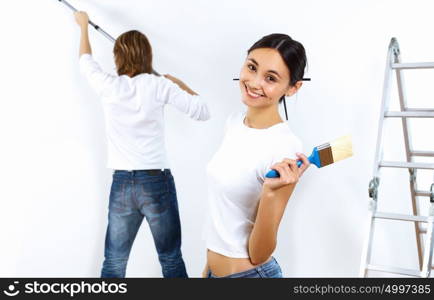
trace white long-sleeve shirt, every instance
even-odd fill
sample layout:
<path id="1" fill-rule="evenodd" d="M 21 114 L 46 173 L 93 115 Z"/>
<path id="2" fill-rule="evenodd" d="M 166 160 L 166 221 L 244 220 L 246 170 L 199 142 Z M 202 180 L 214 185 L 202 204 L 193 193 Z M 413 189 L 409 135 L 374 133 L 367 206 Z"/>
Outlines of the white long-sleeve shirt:
<path id="1" fill-rule="evenodd" d="M 150 74 L 141 74 L 131 78 L 127 75 L 115 76 L 104 72 L 90 54 L 83 54 L 79 59 L 80 70 L 85 76 L 92 87 L 102 99 L 106 129 L 108 148 L 108 157 L 107 168 L 119 170 L 136 170 L 169 168 L 166 154 L 164 138 L 164 104 L 170 104 L 193 119 L 198 120 L 207 120 L 210 116 L 207 105 L 200 96 L 193 96 L 183 90 L 177 85 L 168 79 Z"/>

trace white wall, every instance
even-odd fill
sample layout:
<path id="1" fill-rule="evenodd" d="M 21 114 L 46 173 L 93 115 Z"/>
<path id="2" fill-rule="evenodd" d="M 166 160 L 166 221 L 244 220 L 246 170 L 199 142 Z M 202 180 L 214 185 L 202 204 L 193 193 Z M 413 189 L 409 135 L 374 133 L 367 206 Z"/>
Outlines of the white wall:
<path id="1" fill-rule="evenodd" d="M 396 36 L 400 42 L 403 58 L 407 61 L 434 61 L 432 1 L 343 1 L 235 0 L 207 1 L 71 0 L 71 4 L 89 12 L 91 19 L 115 36 L 129 29 L 139 29 L 148 35 L 154 50 L 154 69 L 179 77 L 207 98 L 214 118 L 206 123 L 196 123 L 172 109 L 167 109 L 167 139 L 169 156 L 176 181 L 183 228 L 183 253 L 190 276 L 199 276 L 205 262 L 205 247 L 200 235 L 206 205 L 205 167 L 220 143 L 224 119 L 232 111 L 242 109 L 238 85 L 230 79 L 237 77 L 248 48 L 263 35 L 275 32 L 287 33 L 304 44 L 308 54 L 310 82 L 306 82 L 299 94 L 288 102 L 291 128 L 302 138 L 307 153 L 314 146 L 348 133 L 353 135 L 355 157 L 320 170 L 313 167 L 306 173 L 292 197 L 281 225 L 276 256 L 286 276 L 357 276 L 367 221 L 367 188 L 372 172 L 387 47 L 391 37 Z M 79 73 L 77 64 L 79 32 L 70 11 L 56 0 L 23 0 L 0 2 L 1 69 L 0 108 L 1 165 L 0 180 L 0 276 L 99 276 L 102 259 L 111 171 L 105 168 L 106 156 L 103 116 L 100 102 Z M 378 227 L 373 258 L 377 262 L 413 268 L 417 266 L 413 231 L 409 224 L 391 226 L 386 224 Z M 162 276 L 148 226 L 144 223 L 132 250 L 127 276 Z M 409 214 L 408 181 L 407 171 L 384 172 L 391 178 L 382 180 L 382 208 Z M 434 71 L 424 71 L 422 77 L 408 71 L 409 96 L 416 106 L 434 106 L 432 84 Z M 110 42 L 91 28 L 91 40 L 95 58 L 108 70 L 114 71 Z M 414 123 L 416 148 L 433 149 L 433 120 Z M 386 143 L 386 155 L 402 158 L 400 128 L 396 126 L 396 133 Z M 433 179 L 432 172 L 420 172 L 423 189 L 428 189 Z"/>

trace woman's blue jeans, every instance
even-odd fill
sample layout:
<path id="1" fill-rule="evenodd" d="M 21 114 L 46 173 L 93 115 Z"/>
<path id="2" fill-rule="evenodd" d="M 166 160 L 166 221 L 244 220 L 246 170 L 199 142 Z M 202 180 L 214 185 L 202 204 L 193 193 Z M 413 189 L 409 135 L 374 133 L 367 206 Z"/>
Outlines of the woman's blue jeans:
<path id="1" fill-rule="evenodd" d="M 241 272 L 222 277 L 218 277 L 214 275 L 211 271 L 208 271 L 208 278 L 282 278 L 282 272 L 280 266 L 273 256 L 270 261 L 251 269 Z"/>
<path id="2" fill-rule="evenodd" d="M 164 277 L 188 277 L 186 271 L 181 252 L 181 228 L 174 179 L 169 169 L 163 170 L 148 170 L 126 171 L 116 170 L 113 175 L 113 180 L 110 193 L 108 223 L 105 242 L 105 259 L 100 277 L 107 278 L 114 277 L 121 278 L 125 277 L 126 269 L 130 251 L 144 216 L 150 227 Z"/>

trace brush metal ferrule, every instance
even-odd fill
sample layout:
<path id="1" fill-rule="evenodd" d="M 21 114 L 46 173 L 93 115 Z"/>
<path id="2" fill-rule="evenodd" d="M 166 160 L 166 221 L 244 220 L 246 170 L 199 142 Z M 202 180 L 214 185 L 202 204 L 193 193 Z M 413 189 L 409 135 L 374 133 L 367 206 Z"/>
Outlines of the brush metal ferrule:
<path id="1" fill-rule="evenodd" d="M 333 158 L 332 149 L 330 143 L 326 143 L 319 146 L 318 147 L 319 157 L 320 159 L 321 167 L 323 167 L 333 163 L 334 162 Z"/>

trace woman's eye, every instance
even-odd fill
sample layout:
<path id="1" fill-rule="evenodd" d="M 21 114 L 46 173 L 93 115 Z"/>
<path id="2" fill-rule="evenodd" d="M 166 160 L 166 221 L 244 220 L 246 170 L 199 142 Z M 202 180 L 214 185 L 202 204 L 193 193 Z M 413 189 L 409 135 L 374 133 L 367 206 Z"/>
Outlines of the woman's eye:
<path id="1" fill-rule="evenodd" d="M 254 65 L 250 64 L 247 65 L 247 66 L 249 70 L 255 71 L 256 69 L 256 67 Z"/>
<path id="2" fill-rule="evenodd" d="M 275 82 L 276 81 L 275 77 L 271 76 L 267 76 L 267 80 L 270 81 Z"/>

